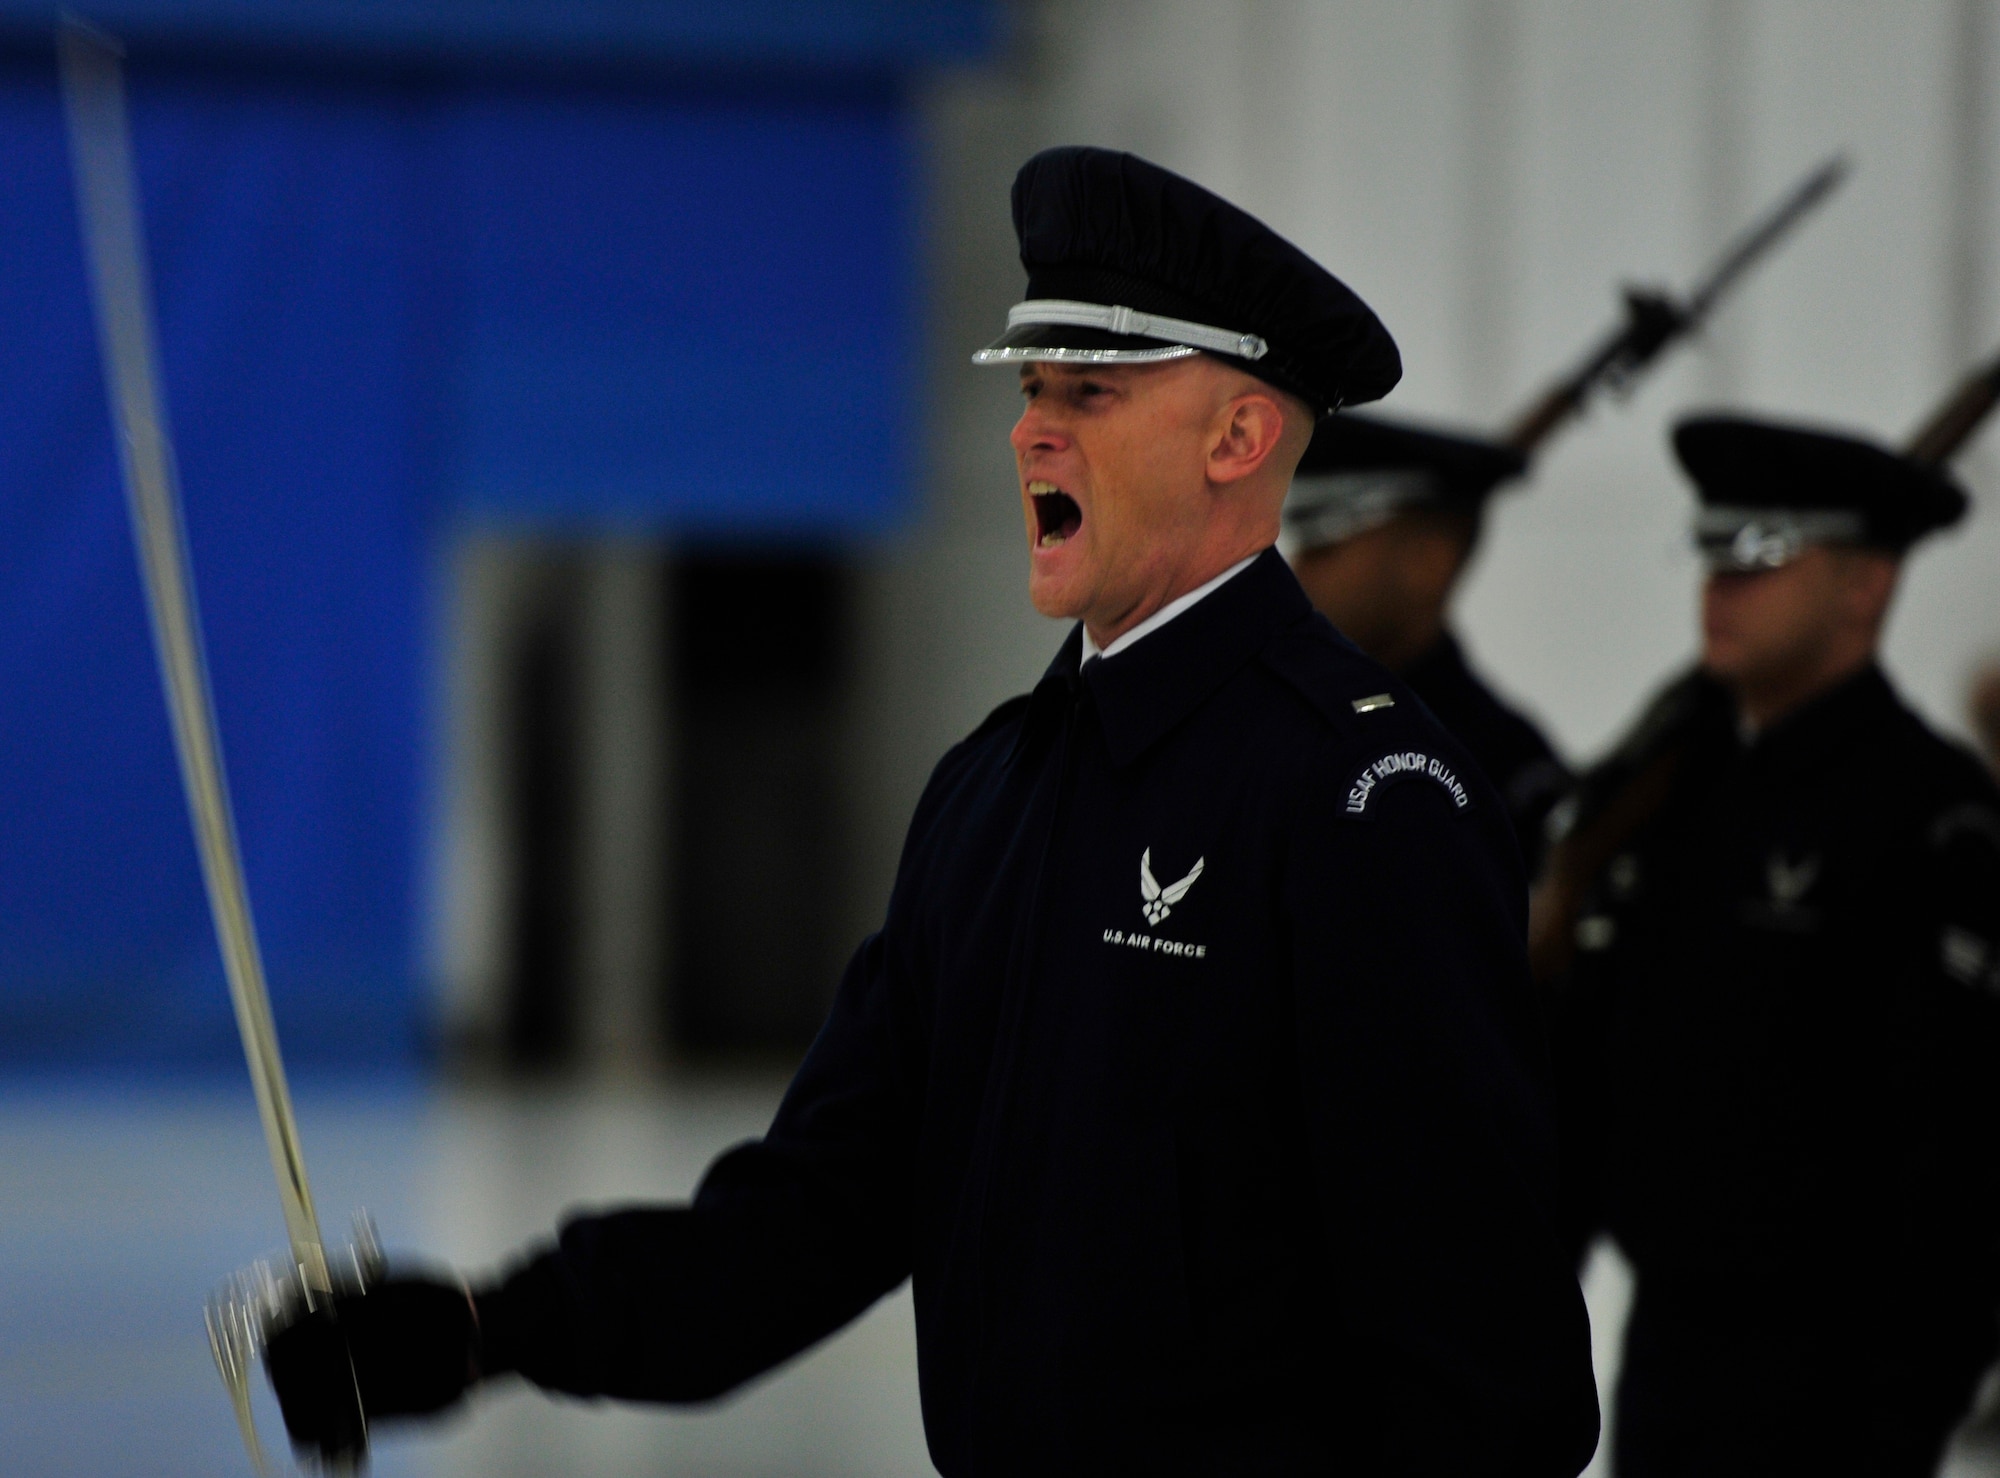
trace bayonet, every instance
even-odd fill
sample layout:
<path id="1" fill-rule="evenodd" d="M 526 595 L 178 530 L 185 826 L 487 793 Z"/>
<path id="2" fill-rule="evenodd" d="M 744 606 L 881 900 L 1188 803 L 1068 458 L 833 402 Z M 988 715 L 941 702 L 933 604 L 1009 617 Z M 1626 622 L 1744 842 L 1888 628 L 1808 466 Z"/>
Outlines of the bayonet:
<path id="1" fill-rule="evenodd" d="M 1627 288 L 1623 319 L 1600 338 L 1572 368 L 1553 383 L 1510 423 L 1500 439 L 1522 452 L 1533 453 L 1555 430 L 1582 412 L 1601 389 L 1624 390 L 1674 342 L 1695 332 L 1744 273 L 1787 235 L 1841 183 L 1851 169 L 1845 157 L 1834 156 L 1816 168 L 1761 217 L 1732 240 L 1684 296 L 1677 298 L 1663 291 Z"/>

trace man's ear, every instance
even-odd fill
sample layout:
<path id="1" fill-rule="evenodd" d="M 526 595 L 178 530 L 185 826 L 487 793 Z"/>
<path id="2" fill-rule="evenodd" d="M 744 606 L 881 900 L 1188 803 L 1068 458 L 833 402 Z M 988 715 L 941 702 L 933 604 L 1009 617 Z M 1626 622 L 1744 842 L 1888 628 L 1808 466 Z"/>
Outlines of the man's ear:
<path id="1" fill-rule="evenodd" d="M 1847 551 L 1845 579 L 1850 606 L 1858 618 L 1878 629 L 1885 619 L 1899 581 L 1901 561 L 1891 554 L 1872 550 Z"/>
<path id="2" fill-rule="evenodd" d="M 1273 396 L 1254 392 L 1235 396 L 1223 407 L 1218 420 L 1218 430 L 1208 457 L 1207 474 L 1210 481 L 1224 484 L 1237 482 L 1257 472 L 1275 455 L 1283 439 L 1286 421 L 1284 411 Z"/>

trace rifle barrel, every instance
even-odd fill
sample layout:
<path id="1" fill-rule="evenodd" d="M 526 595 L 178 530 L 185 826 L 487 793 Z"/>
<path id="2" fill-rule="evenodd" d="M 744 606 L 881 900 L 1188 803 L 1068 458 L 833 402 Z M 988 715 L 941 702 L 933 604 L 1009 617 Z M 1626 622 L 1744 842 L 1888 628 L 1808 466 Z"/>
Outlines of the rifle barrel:
<path id="1" fill-rule="evenodd" d="M 1906 442 L 1905 453 L 1912 461 L 1938 467 L 1949 461 L 1968 441 L 2000 401 L 2000 355 L 1996 355 L 1967 375 Z"/>
<path id="2" fill-rule="evenodd" d="M 1623 355 L 1631 335 L 1630 324 L 1619 324 L 1602 337 L 1570 371 L 1557 378 L 1530 405 L 1512 419 L 1499 438 L 1506 446 L 1529 455 L 1555 430 L 1582 410 L 1594 387 Z"/>

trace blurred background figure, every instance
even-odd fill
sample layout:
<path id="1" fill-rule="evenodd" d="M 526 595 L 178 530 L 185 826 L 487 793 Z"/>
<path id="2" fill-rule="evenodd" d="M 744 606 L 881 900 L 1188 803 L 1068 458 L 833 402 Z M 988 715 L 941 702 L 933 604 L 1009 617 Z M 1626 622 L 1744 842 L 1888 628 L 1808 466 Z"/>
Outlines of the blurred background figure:
<path id="1" fill-rule="evenodd" d="M 1669 7 L 1577 1 L 834 0 L 798 7 L 643 4 L 380 8 L 110 0 L 89 12 L 125 39 L 171 413 L 242 840 L 324 1216 L 368 1204 L 389 1243 L 483 1266 L 580 1199 L 684 1195 L 717 1150 L 762 1128 L 855 940 L 879 918 L 910 810 L 938 753 L 1040 673 L 1059 634 L 1027 606 L 1007 435 L 1019 400 L 962 359 L 1018 295 L 1005 189 L 1023 158 L 1059 141 L 1133 149 L 1234 199 L 1345 276 L 1395 327 L 1409 371 L 1385 413 L 1444 426 L 1498 426 L 1519 392 L 1602 326 L 1598 283 L 1675 280 L 1817 159 L 1846 150 L 1857 167 L 1838 199 L 1632 401 L 1537 458 L 1533 496 L 1492 500 L 1453 605 L 1467 666 L 1532 715 L 1555 751 L 1590 763 L 1693 652 L 1696 567 L 1663 431 L 1691 406 L 1736 403 L 1893 434 L 2000 332 L 1996 17 L 1991 0 L 1855 0 L 1836 9 L 1747 0 Z M 0 590 L 8 615 L 0 725 L 0 1418 L 12 1471 L 96 1475 L 242 1471 L 196 1312 L 213 1279 L 281 1240 L 178 791 L 113 467 L 43 0 L 0 3 Z M 713 1416 L 583 1413 L 513 1400 L 434 1451 L 382 1454 L 381 1472 L 924 1473 L 905 1302 L 898 1302 Z M 1969 738 L 1963 681 L 2000 631 L 2000 521 L 1983 508 L 1908 568 L 1881 647 L 1884 672 L 1934 728 Z M 1625 1273 L 1609 1249 L 1590 1264 L 1601 1376 L 1615 1373 Z M 897 366 L 863 415 L 821 390 L 859 359 Z M 782 409 L 724 457 L 712 439 L 748 399 Z M 1997 474 L 1977 449 L 1957 469 L 1982 505 Z"/>
<path id="2" fill-rule="evenodd" d="M 1483 768 L 1506 804 L 1532 876 L 1539 862 L 1545 816 L 1569 787 L 1570 775 L 1536 724 L 1502 701 L 1469 667 L 1462 646 L 1446 625 L 1450 599 L 1475 550 L 1488 496 L 1500 485 L 1525 471 L 1525 455 L 1497 443 L 1340 414 L 1319 427 L 1285 509 L 1294 569 L 1315 606 L 1355 643 L 1403 677 Z"/>
<path id="3" fill-rule="evenodd" d="M 1983 1171 L 2000 1130 L 1989 1087 L 2000 1072 L 2000 789 L 1971 755 L 1939 738 L 1902 704 L 1877 665 L 1876 650 L 1905 555 L 1917 540 L 1962 518 L 1968 498 L 1940 464 L 1958 447 L 1950 437 L 1920 435 L 1906 456 L 1853 437 L 1763 420 L 1709 415 L 1680 423 L 1673 448 L 1701 498 L 1695 526 L 1706 561 L 1700 666 L 1652 706 L 1617 757 L 1584 781 L 1585 808 L 1555 849 L 1550 881 L 1574 890 L 1585 855 L 1595 864 L 1573 903 L 1536 923 L 1569 933 L 1570 964 L 1550 983 L 1577 1240 L 1605 1228 L 1636 1265 L 1638 1285 L 1617 1397 L 1616 1471 L 1624 1478 L 1773 1472 L 1931 1475 L 1992 1357 L 2000 1287 L 2000 1194 Z M 1994 402 L 1975 376 L 1980 402 L 1952 428 L 1961 440 Z"/>
<path id="4" fill-rule="evenodd" d="M 1364 650 L 1404 677 L 1481 765 L 1504 798 L 1532 878 L 1540 866 L 1546 817 L 1569 785 L 1569 773 L 1535 724 L 1503 701 L 1473 672 L 1447 622 L 1447 609 L 1477 545 L 1488 497 L 1526 472 L 1531 457 L 1608 387 L 1627 393 L 1667 346 L 1696 332 L 1734 282 L 1785 237 L 1846 175 L 1846 163 L 1836 156 L 1736 238 L 1684 299 L 1628 288 L 1622 320 L 1494 439 L 1359 416 L 1332 416 L 1318 428 L 1285 511 L 1295 570 L 1318 609 Z"/>

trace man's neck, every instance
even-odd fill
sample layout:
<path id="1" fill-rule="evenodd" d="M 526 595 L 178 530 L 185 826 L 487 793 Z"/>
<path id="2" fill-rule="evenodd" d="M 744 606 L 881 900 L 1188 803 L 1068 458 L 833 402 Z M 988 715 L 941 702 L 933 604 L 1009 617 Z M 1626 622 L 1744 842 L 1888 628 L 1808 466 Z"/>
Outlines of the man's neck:
<path id="1" fill-rule="evenodd" d="M 1799 709 L 1857 675 L 1875 661 L 1875 651 L 1871 648 L 1824 663 L 1772 676 L 1731 682 L 1741 721 L 1750 735 L 1762 734 Z"/>
<path id="2" fill-rule="evenodd" d="M 1157 605 L 1141 619 L 1119 622 L 1109 640 L 1103 640 L 1089 622 L 1085 621 L 1082 660 L 1088 660 L 1094 656 L 1114 656 L 1183 613 L 1253 563 L 1263 551 L 1259 550 L 1243 557 L 1199 585 Z"/>

